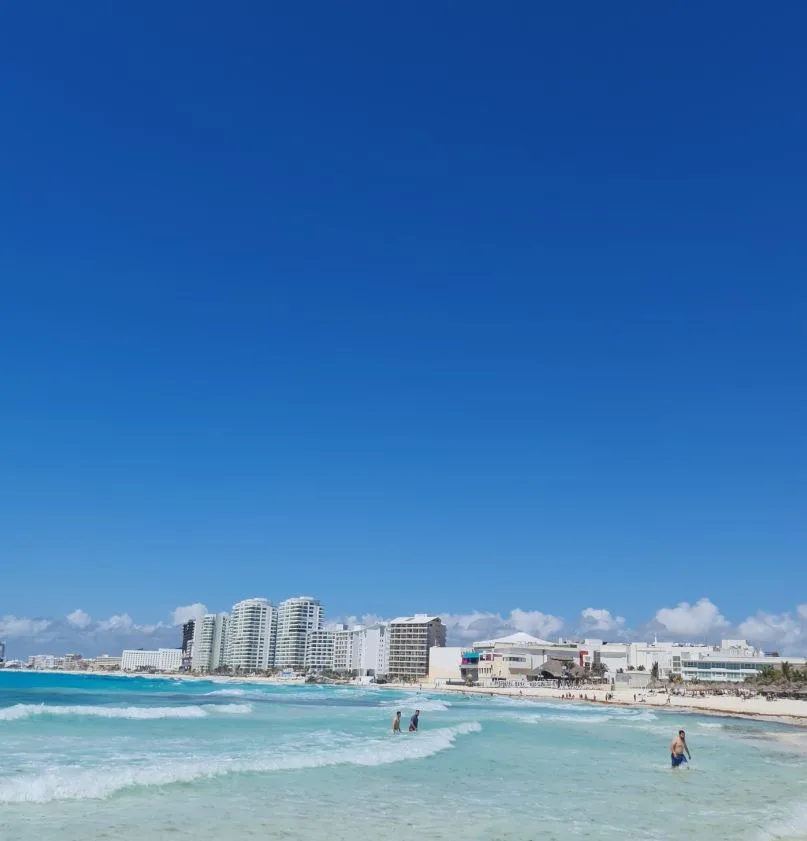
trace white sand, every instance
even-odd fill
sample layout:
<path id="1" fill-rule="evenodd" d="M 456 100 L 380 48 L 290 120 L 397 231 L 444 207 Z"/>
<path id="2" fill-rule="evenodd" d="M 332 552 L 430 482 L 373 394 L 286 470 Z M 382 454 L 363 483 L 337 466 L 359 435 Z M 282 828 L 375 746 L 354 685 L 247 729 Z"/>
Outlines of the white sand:
<path id="1" fill-rule="evenodd" d="M 513 696 L 529 699 L 560 699 L 571 691 L 575 701 L 579 701 L 579 694 L 588 695 L 589 703 L 608 704 L 629 707 L 648 707 L 655 706 L 671 709 L 709 714 L 776 719 L 807 726 L 807 701 L 781 699 L 767 702 L 762 696 L 745 699 L 727 695 L 696 697 L 671 695 L 661 694 L 650 694 L 647 690 L 617 689 L 612 692 L 601 689 L 562 690 L 546 688 L 493 688 L 446 686 L 441 683 L 436 687 L 438 691 L 455 691 L 478 694 Z M 634 693 L 646 700 L 634 703 Z M 613 700 L 605 701 L 606 694 L 613 694 Z M 435 688 L 430 684 L 423 684 L 424 688 Z"/>
<path id="2" fill-rule="evenodd" d="M 744 699 L 728 695 L 700 697 L 670 695 L 662 694 L 650 694 L 645 690 L 634 692 L 646 700 L 633 702 L 634 689 L 617 689 L 613 691 L 602 689 L 557 690 L 552 688 L 482 687 L 449 686 L 440 681 L 438 685 L 425 681 L 420 684 L 401 684 L 393 683 L 377 685 L 379 689 L 393 689 L 417 692 L 419 685 L 424 691 L 455 692 L 471 694 L 513 696 L 528 699 L 549 699 L 562 700 L 563 695 L 572 692 L 574 702 L 634 707 L 659 707 L 706 714 L 760 718 L 807 726 L 807 701 L 781 699 L 769 702 L 762 696 Z M 248 677 L 192 675 L 184 673 L 141 674 L 112 671 L 81 671 L 55 670 L 67 674 L 159 678 L 184 681 L 200 680 L 220 683 L 301 685 L 303 679 L 284 679 L 277 677 Z M 337 685 L 367 688 L 367 684 L 346 683 Z M 578 700 L 581 693 L 588 696 L 588 702 Z M 613 700 L 605 701 L 606 694 L 613 694 Z M 730 692 L 734 687 L 729 684 L 727 688 Z"/>

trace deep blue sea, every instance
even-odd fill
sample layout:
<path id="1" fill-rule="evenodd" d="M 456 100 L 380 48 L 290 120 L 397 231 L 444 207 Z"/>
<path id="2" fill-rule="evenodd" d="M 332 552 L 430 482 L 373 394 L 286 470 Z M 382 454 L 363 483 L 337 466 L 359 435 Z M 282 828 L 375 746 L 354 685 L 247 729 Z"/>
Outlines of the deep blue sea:
<path id="1" fill-rule="evenodd" d="M 261 839 L 265 841 L 384 839 L 484 839 L 488 841 L 575 839 L 710 839 L 807 839 L 807 758 L 802 731 L 780 725 L 658 711 L 594 707 L 568 703 L 396 691 L 377 688 L 262 685 L 185 680 L 0 672 L 0 841 L 121 841 Z M 669 744 L 679 725 L 687 727 L 694 760 L 684 772 L 669 769 Z M 416 706 L 422 710 L 420 733 L 392 736 L 391 719 L 399 708 L 406 722 Z"/>

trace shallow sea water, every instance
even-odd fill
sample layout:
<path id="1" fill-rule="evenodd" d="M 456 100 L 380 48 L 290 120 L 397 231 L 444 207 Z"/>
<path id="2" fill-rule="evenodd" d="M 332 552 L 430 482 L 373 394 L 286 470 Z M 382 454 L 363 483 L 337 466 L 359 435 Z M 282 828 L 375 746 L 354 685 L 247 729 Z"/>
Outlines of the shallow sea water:
<path id="1" fill-rule="evenodd" d="M 774 724 L 651 711 L 496 698 L 408 693 L 372 688 L 255 685 L 139 678 L 0 673 L 0 841 L 140 841 L 226 838 L 347 841 L 380 837 L 388 841 L 429 838 L 512 841 L 591 839 L 771 839 L 807 839 L 807 758 L 793 728 Z M 669 742 L 680 725 L 688 730 L 694 761 L 682 772 L 669 769 Z M 403 710 L 405 722 L 417 705 L 422 711 L 420 733 L 393 736 L 389 731 L 395 709 Z"/>

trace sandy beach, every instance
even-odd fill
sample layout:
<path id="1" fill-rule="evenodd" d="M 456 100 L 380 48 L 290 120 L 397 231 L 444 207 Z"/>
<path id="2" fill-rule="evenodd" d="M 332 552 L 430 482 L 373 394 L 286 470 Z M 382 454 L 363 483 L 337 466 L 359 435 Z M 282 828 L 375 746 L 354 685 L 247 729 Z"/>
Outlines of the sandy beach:
<path id="1" fill-rule="evenodd" d="M 762 696 L 742 698 L 731 695 L 708 695 L 704 697 L 689 695 L 667 695 L 663 692 L 635 691 L 636 697 L 644 700 L 634 701 L 634 689 L 619 689 L 613 690 L 583 688 L 571 690 L 542 687 L 471 687 L 424 681 L 419 684 L 397 683 L 378 684 L 377 688 L 411 691 L 432 691 L 444 693 L 477 694 L 481 695 L 519 697 L 525 700 L 552 700 L 589 704 L 628 707 L 659 707 L 694 713 L 764 719 L 807 727 L 807 701 L 784 699 L 769 701 Z M 300 685 L 305 680 L 255 676 L 209 676 L 183 673 L 143 674 L 88 670 L 82 671 L 60 671 L 65 674 L 125 677 L 135 679 L 139 677 L 158 678 L 177 681 L 206 681 L 223 684 Z M 367 687 L 367 684 L 346 682 L 340 686 Z M 728 692 L 742 686 L 726 685 Z M 606 695 L 610 695 L 612 700 L 606 700 Z"/>
<path id="2" fill-rule="evenodd" d="M 770 701 L 761 696 L 746 698 L 724 695 L 697 697 L 689 695 L 668 695 L 660 692 L 651 695 L 648 691 L 635 691 L 636 697 L 644 700 L 634 701 L 634 689 L 617 689 L 613 691 L 600 689 L 561 690 L 541 687 L 529 688 L 507 687 L 469 687 L 424 683 L 422 688 L 445 692 L 453 692 L 518 697 L 528 700 L 569 700 L 583 703 L 629 707 L 660 707 L 694 713 L 767 719 L 792 724 L 807 726 L 807 701 L 781 699 Z M 613 700 L 606 700 L 606 695 L 610 695 Z M 582 693 L 588 700 L 579 698 Z M 572 698 L 563 698 L 571 694 Z"/>

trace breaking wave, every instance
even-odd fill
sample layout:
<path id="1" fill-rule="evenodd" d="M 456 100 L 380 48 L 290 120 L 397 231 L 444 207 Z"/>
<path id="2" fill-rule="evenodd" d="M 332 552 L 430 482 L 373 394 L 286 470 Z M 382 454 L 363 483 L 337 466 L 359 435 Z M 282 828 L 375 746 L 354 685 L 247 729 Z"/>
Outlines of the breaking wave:
<path id="1" fill-rule="evenodd" d="M 207 717 L 211 713 L 236 714 L 248 714 L 253 710 L 250 704 L 218 704 L 168 707 L 138 707 L 132 706 L 122 707 L 84 706 L 80 705 L 68 706 L 19 704 L 6 708 L 0 709 L 0 721 L 13 721 L 39 716 L 86 716 L 99 718 L 143 720 L 168 719 L 195 719 Z"/>
<path id="2" fill-rule="evenodd" d="M 452 747 L 458 736 L 479 732 L 482 726 L 477 722 L 470 722 L 451 727 L 422 732 L 416 737 L 361 740 L 357 745 L 335 749 L 321 749 L 308 753 L 287 753 L 272 757 L 221 757 L 176 759 L 172 758 L 154 759 L 146 765 L 78 770 L 74 768 L 56 768 L 37 774 L 28 774 L 0 780 L 0 803 L 43 803 L 59 800 L 103 799 L 130 787 L 162 786 L 218 777 L 236 773 L 266 773 L 341 765 L 375 766 L 427 758 Z"/>

